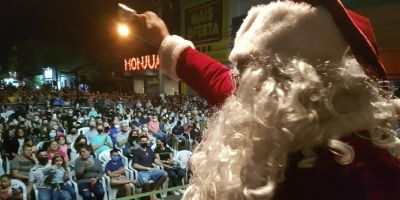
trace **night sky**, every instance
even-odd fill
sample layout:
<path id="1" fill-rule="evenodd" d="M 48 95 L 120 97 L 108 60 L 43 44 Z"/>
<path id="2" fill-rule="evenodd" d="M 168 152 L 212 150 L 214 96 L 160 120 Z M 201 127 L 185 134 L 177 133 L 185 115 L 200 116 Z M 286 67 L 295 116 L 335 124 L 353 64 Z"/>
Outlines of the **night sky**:
<path id="1" fill-rule="evenodd" d="M 141 12 L 145 10 L 151 10 L 156 11 L 160 9 L 156 1 L 146 0 L 130 0 L 126 1 L 108 0 L 0 0 L 0 64 L 6 65 L 7 55 L 13 47 L 19 46 L 32 41 L 36 44 L 44 44 L 53 46 L 55 48 L 68 49 L 66 57 L 73 59 L 73 54 L 84 55 L 85 59 L 113 64 L 120 62 L 122 58 L 132 56 L 143 53 L 156 51 L 155 49 L 137 39 L 123 39 L 115 33 L 115 24 L 122 19 L 123 14 L 116 4 L 121 2 Z M 60 58 L 64 55 L 58 55 Z"/>

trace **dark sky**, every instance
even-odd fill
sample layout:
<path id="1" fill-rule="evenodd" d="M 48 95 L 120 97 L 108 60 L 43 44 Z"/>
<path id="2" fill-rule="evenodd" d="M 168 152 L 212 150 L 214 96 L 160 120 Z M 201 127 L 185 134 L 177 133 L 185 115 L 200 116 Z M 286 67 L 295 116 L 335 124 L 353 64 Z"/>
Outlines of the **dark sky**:
<path id="1" fill-rule="evenodd" d="M 95 60 L 97 55 L 101 60 L 106 55 L 110 56 L 109 61 L 119 59 L 130 55 L 139 54 L 143 51 L 154 51 L 154 49 L 145 44 L 133 39 L 130 41 L 121 39 L 116 33 L 114 28 L 117 21 L 121 19 L 121 12 L 117 5 L 118 2 L 124 3 L 129 6 L 139 11 L 148 10 L 157 10 L 158 8 L 155 1 L 146 0 L 66 0 L 0 0 L 0 57 L 4 57 L 13 46 L 30 41 L 47 44 L 63 48 L 69 48 L 77 52 L 82 52 L 91 59 Z"/>

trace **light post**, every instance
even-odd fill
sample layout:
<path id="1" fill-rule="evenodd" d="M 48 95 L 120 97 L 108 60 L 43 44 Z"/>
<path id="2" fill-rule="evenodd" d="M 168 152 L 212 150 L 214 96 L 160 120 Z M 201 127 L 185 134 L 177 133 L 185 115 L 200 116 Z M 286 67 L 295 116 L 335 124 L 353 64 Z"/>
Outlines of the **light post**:
<path id="1" fill-rule="evenodd" d="M 117 26 L 117 30 L 118 34 L 122 37 L 126 37 L 130 35 L 130 30 L 127 24 L 123 23 L 118 23 Z"/>

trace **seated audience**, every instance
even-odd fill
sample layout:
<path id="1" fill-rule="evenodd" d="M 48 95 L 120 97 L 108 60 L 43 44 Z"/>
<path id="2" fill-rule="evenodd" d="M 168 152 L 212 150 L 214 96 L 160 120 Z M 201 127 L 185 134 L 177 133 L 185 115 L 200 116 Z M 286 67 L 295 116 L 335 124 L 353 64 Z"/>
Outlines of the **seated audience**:
<path id="1" fill-rule="evenodd" d="M 162 165 L 161 161 L 156 158 L 154 153 L 148 146 L 149 141 L 148 137 L 143 135 L 140 138 L 141 147 L 133 152 L 133 167 L 140 172 L 138 174 L 139 183 L 143 185 L 143 192 L 146 192 L 159 189 L 159 188 L 169 175 L 163 170 L 153 166 L 155 164 Z M 150 200 L 157 200 L 156 195 L 152 195 Z"/>
<path id="2" fill-rule="evenodd" d="M 12 177 L 16 179 L 18 179 L 22 181 L 26 184 L 28 184 L 29 176 L 29 172 L 31 168 L 35 166 L 36 162 L 36 158 L 35 157 L 33 153 L 32 155 L 32 146 L 27 145 L 23 145 L 23 154 L 17 156 L 13 159 L 11 163 L 11 167 Z"/>
<path id="3" fill-rule="evenodd" d="M 117 150 L 111 150 L 110 152 L 111 160 L 107 163 L 105 167 L 105 171 L 107 174 L 111 179 L 111 186 L 116 187 L 118 187 L 124 189 L 124 194 L 125 196 L 129 196 L 132 194 L 130 184 L 135 184 L 137 183 L 133 180 L 129 180 L 125 175 L 125 166 Z"/>
<path id="4" fill-rule="evenodd" d="M 92 155 L 92 148 L 88 145 L 81 145 L 80 148 L 80 157 L 77 158 L 75 162 L 75 170 L 78 186 L 79 194 L 85 199 L 90 199 L 93 193 L 98 200 L 104 199 L 105 192 L 103 188 L 101 183 L 101 179 L 104 173 L 102 165 L 100 161 Z"/>

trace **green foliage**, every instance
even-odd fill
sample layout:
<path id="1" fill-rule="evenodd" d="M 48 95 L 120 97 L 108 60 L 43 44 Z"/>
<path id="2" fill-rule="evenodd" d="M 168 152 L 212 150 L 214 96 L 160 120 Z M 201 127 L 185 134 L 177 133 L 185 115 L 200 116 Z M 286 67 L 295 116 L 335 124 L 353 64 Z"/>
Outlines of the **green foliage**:
<path id="1" fill-rule="evenodd" d="M 7 58 L 8 69 L 11 71 L 17 71 L 19 75 L 18 79 L 29 78 L 33 78 L 35 75 L 40 74 L 43 66 L 53 66 L 57 64 L 59 60 L 60 56 L 56 50 L 56 48 L 52 45 L 45 44 L 34 40 L 30 40 L 16 45 L 9 51 L 8 60 Z"/>
<path id="2" fill-rule="evenodd" d="M 36 86 L 42 86 L 44 83 L 40 76 L 35 76 L 33 80 L 33 84 Z"/>

